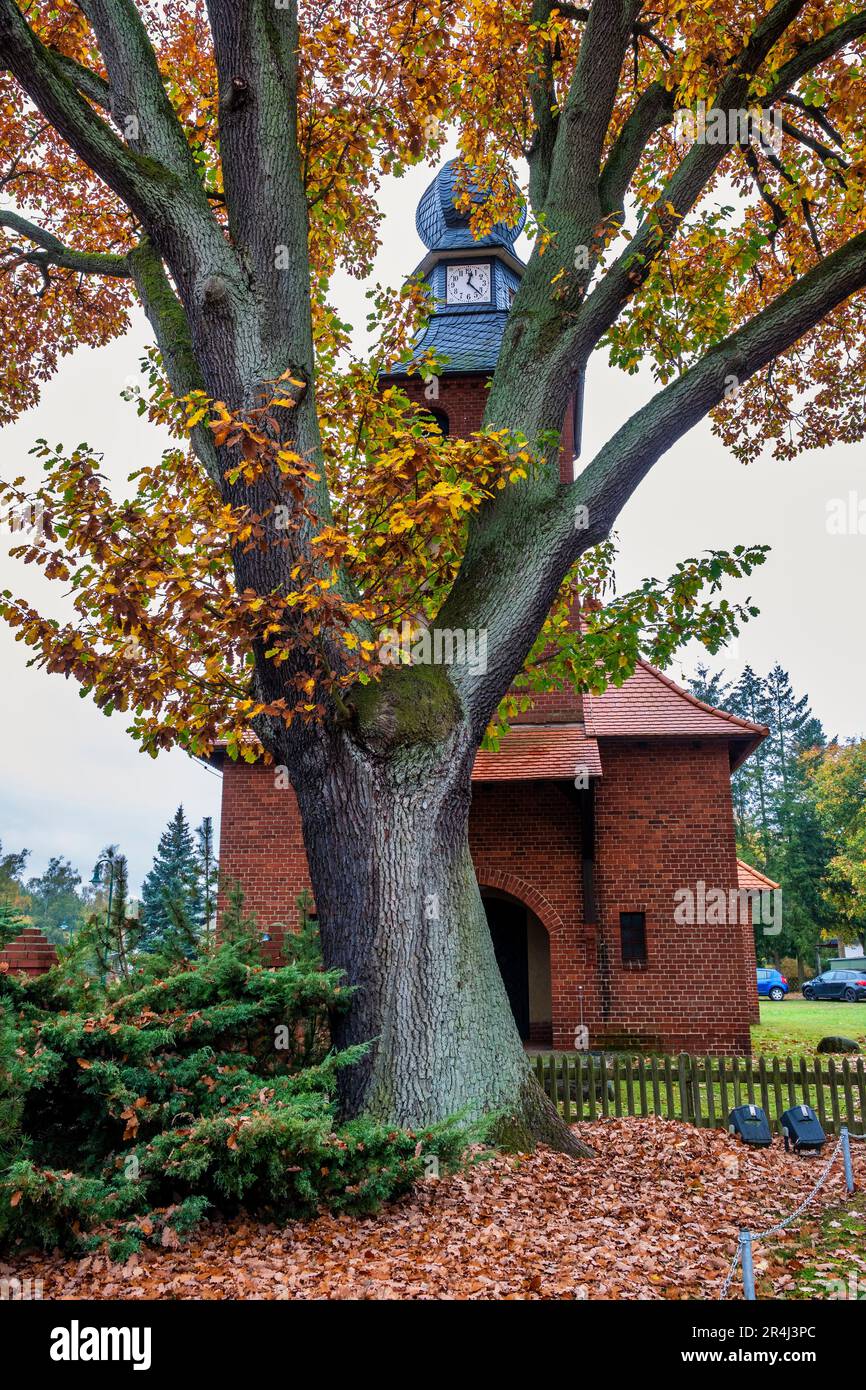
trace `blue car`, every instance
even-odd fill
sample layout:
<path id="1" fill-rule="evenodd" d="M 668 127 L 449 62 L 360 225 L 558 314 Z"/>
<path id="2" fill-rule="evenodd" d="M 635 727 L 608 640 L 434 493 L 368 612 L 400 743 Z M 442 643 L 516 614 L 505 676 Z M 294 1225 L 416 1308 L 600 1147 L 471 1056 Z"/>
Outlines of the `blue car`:
<path id="1" fill-rule="evenodd" d="M 757 989 L 759 997 L 767 997 L 775 1001 L 782 1001 L 789 991 L 788 981 L 777 969 L 768 967 L 757 967 Z"/>

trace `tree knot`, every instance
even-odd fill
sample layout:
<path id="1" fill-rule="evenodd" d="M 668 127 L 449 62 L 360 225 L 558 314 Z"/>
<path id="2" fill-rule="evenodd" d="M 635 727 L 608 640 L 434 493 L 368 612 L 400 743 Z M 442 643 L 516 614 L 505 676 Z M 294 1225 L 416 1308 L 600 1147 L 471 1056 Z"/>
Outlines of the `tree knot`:
<path id="1" fill-rule="evenodd" d="M 241 110 L 249 104 L 251 93 L 250 83 L 244 78 L 236 76 L 231 79 L 230 87 L 224 103 L 227 110 L 233 112 Z"/>

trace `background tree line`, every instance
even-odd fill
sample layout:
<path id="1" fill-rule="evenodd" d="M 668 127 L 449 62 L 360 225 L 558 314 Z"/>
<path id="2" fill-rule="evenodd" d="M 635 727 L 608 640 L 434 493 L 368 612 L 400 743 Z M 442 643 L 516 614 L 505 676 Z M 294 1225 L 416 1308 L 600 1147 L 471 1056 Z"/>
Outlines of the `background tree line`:
<path id="1" fill-rule="evenodd" d="M 771 939 L 756 928 L 757 959 L 777 963 L 785 956 L 797 958 L 800 978 L 813 972 L 817 955 L 827 956 L 830 937 L 847 943 L 859 942 L 866 952 L 866 741 L 828 739 L 820 721 L 812 712 L 807 694 L 796 695 L 787 672 L 777 662 L 764 677 L 747 665 L 737 680 L 727 680 L 725 670 L 712 674 L 702 664 L 688 683 L 693 694 L 707 703 L 769 727 L 769 736 L 733 776 L 733 791 L 738 855 L 783 886 L 782 934 Z"/>
<path id="2" fill-rule="evenodd" d="M 86 939 L 100 966 L 124 973 L 127 953 L 135 949 L 158 953 L 169 947 L 191 954 L 202 940 L 212 937 L 215 925 L 218 871 L 212 820 L 207 816 L 193 833 L 181 805 L 161 836 L 150 872 L 143 882 L 140 904 L 130 899 L 127 861 L 117 845 L 105 846 L 87 883 L 69 860 L 61 856 L 52 857 L 43 874 L 25 879 L 28 850 L 4 853 L 0 844 L 0 946 L 15 937 L 27 926 L 37 926 L 54 944 L 65 945 Z"/>

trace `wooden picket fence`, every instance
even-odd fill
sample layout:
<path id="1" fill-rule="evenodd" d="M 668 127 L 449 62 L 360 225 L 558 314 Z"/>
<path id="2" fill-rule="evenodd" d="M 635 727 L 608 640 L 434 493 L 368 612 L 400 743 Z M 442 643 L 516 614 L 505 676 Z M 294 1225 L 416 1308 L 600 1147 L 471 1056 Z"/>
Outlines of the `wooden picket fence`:
<path id="1" fill-rule="evenodd" d="M 725 1127 L 730 1110 L 741 1104 L 757 1104 L 765 1110 L 775 1131 L 780 1133 L 779 1118 L 789 1107 L 806 1102 L 814 1108 L 826 1132 L 837 1133 L 843 1124 L 854 1134 L 866 1134 L 866 1065 L 863 1058 L 838 1062 L 832 1058 L 761 1058 L 699 1056 L 682 1053 L 676 1056 L 653 1056 L 556 1052 L 539 1054 L 532 1058 L 539 1081 L 548 1096 L 557 1103 L 566 1123 L 617 1117 L 655 1115 L 685 1120 L 701 1127 Z"/>

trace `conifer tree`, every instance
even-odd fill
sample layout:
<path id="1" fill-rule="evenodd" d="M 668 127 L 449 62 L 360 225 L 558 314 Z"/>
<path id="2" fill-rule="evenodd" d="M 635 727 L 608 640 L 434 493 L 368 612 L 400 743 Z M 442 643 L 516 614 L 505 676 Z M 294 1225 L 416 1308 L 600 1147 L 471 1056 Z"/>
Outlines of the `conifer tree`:
<path id="1" fill-rule="evenodd" d="M 710 677 L 706 667 L 699 667 L 689 686 L 698 698 L 765 726 L 770 730 L 765 741 L 735 774 L 732 787 L 736 821 L 738 853 L 783 886 L 782 928 L 778 935 L 765 936 L 762 926 L 756 924 L 756 948 L 760 961 L 768 957 L 779 963 L 783 955 L 795 955 L 799 961 L 812 960 L 822 931 L 833 925 L 827 894 L 827 875 L 835 846 L 821 824 L 803 757 L 805 750 L 822 748 L 826 741 L 821 722 L 812 714 L 808 695 L 796 697 L 788 674 L 777 661 L 765 678 L 748 665 L 735 683 L 726 682 L 724 670 Z"/>
<path id="2" fill-rule="evenodd" d="M 698 663 L 695 675 L 687 680 L 687 684 L 692 694 L 704 703 L 714 708 L 729 708 L 732 695 L 732 683 L 726 680 L 724 670 L 712 673 L 704 663 Z"/>
<path id="3" fill-rule="evenodd" d="M 200 892 L 205 939 L 210 943 L 214 929 L 218 886 L 219 865 L 216 853 L 212 817 L 205 817 L 196 830 L 197 845 L 196 849 L 199 867 L 200 881 Z"/>
<path id="4" fill-rule="evenodd" d="M 763 743 L 738 772 L 734 785 L 734 801 L 738 832 L 742 838 L 749 822 L 756 828 L 762 858 L 766 859 L 769 853 L 771 838 L 771 819 L 766 747 Z M 763 680 L 748 664 L 731 692 L 730 711 L 759 724 L 771 725 L 771 710 Z"/>
<path id="5" fill-rule="evenodd" d="M 128 868 L 126 856 L 119 853 L 117 846 L 110 846 L 100 861 L 107 876 L 106 906 L 92 913 L 84 927 L 73 939 L 73 950 L 68 958 L 89 966 L 104 980 L 110 977 L 128 978 L 132 975 L 134 954 L 138 946 L 141 928 L 139 922 L 129 917 L 128 886 Z"/>
<path id="6" fill-rule="evenodd" d="M 155 952 L 185 937 L 185 950 L 191 950 L 204 924 L 199 865 L 195 844 L 183 807 L 179 806 L 160 839 L 153 866 L 143 883 L 141 917 L 142 926 L 141 949 Z"/>

